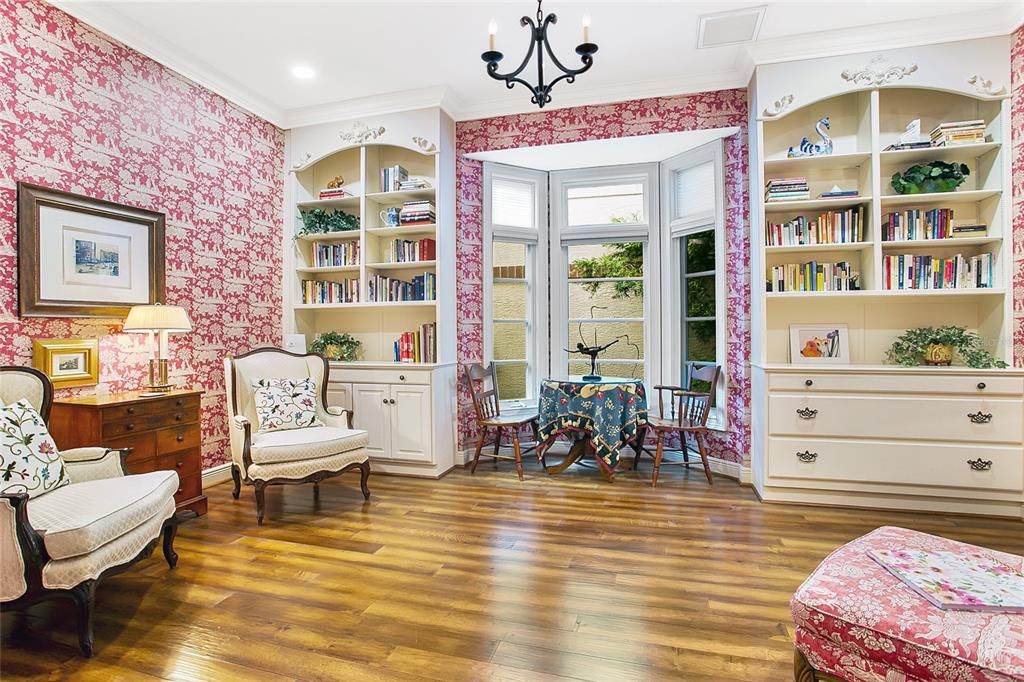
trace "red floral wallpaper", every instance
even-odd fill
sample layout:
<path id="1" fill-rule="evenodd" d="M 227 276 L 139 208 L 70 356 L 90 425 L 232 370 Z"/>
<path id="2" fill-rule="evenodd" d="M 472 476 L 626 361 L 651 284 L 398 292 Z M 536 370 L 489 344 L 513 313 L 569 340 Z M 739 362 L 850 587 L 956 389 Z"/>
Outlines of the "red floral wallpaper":
<path id="1" fill-rule="evenodd" d="M 727 243 L 728 338 L 729 432 L 715 433 L 711 447 L 713 456 L 736 462 L 749 462 L 750 426 L 750 376 L 749 372 L 750 320 L 747 173 L 747 91 L 736 89 L 681 96 L 648 99 L 462 122 L 457 124 L 457 233 L 458 361 L 467 363 L 482 360 L 482 163 L 464 158 L 466 153 L 559 143 L 736 126 L 742 131 L 726 140 L 725 182 L 727 195 L 726 233 Z M 460 384 L 459 409 L 459 443 L 463 449 L 475 443 L 476 433 L 472 404 L 465 387 Z"/>
<path id="2" fill-rule="evenodd" d="M 145 335 L 119 333 L 122 320 L 18 318 L 16 295 L 16 181 L 26 181 L 166 213 L 167 302 L 185 306 L 193 323 L 193 333 L 171 338 L 173 383 L 203 389 L 203 464 L 205 468 L 229 460 L 223 401 L 222 357 L 266 343 L 280 344 L 284 142 L 283 131 L 39 0 L 0 0 L 0 301 L 0 364 L 32 364 L 32 338 L 100 338 L 101 390 L 120 391 L 137 388 L 143 382 L 148 358 Z M 89 388 L 60 391 L 59 396 L 98 390 Z"/>
<path id="3" fill-rule="evenodd" d="M 1014 33 L 1011 48 L 1011 140 L 1013 156 L 1012 175 L 1012 224 L 1014 265 L 1013 298 L 1014 367 L 1024 367 L 1024 25 Z"/>

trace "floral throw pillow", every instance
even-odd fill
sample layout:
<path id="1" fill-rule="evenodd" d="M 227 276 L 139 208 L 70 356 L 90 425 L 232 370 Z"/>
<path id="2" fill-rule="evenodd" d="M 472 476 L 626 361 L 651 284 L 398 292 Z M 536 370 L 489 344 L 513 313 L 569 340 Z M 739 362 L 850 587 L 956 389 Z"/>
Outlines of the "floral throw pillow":
<path id="1" fill-rule="evenodd" d="M 263 379 L 253 382 L 255 407 L 259 423 L 258 431 L 272 431 L 293 429 L 325 425 L 317 416 L 316 407 L 316 383 L 311 377 L 299 380 L 285 379 Z"/>
<path id="2" fill-rule="evenodd" d="M 26 399 L 6 406 L 0 406 L 0 493 L 27 493 L 30 498 L 39 496 L 69 483 L 64 463 L 42 417 Z"/>

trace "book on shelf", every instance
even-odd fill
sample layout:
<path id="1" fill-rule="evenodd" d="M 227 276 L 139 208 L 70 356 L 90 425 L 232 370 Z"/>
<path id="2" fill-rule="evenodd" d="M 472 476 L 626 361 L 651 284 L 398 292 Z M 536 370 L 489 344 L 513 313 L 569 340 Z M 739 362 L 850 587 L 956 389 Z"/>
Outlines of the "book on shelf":
<path id="1" fill-rule="evenodd" d="M 391 167 L 381 169 L 381 191 L 386 192 L 399 191 L 402 182 L 407 182 L 409 179 L 407 170 L 400 165 L 397 164 Z"/>
<path id="2" fill-rule="evenodd" d="M 934 144 L 929 140 L 901 143 L 894 143 L 887 146 L 882 151 L 900 151 L 927 148 L 931 148 Z"/>
<path id="3" fill-rule="evenodd" d="M 992 252 L 973 256 L 964 256 L 960 254 L 951 257 L 943 258 L 933 256 L 908 254 L 900 255 L 884 255 L 883 260 L 884 288 L 890 290 L 978 289 L 983 288 L 992 288 L 994 259 Z"/>
<path id="4" fill-rule="evenodd" d="M 792 178 L 779 178 L 769 180 L 766 185 L 765 197 L 766 201 L 787 201 L 809 199 L 810 195 L 809 188 L 805 177 L 794 177 Z"/>
<path id="5" fill-rule="evenodd" d="M 849 262 L 844 261 L 836 263 L 820 263 L 815 260 L 800 264 L 784 264 L 770 268 L 766 291 L 773 292 L 804 292 L 851 291 L 857 276 Z"/>
<path id="6" fill-rule="evenodd" d="M 347 242 L 325 244 L 319 243 L 313 245 L 312 254 L 312 261 L 315 267 L 355 266 L 360 264 L 360 246 L 358 241 L 345 241 Z"/>
<path id="7" fill-rule="evenodd" d="M 988 235 L 987 225 L 982 224 L 958 225 L 954 224 L 951 229 L 951 238 L 978 237 L 984 237 Z"/>
<path id="8" fill-rule="evenodd" d="M 394 361 L 402 363 L 432 363 L 437 361 L 436 340 L 436 323 L 428 323 L 420 326 L 417 330 L 404 332 L 400 336 L 394 343 Z"/>
<path id="9" fill-rule="evenodd" d="M 414 277 L 409 281 L 378 275 L 373 276 L 368 283 L 368 294 L 370 302 L 432 301 L 436 299 L 436 275 L 430 271 Z"/>
<path id="10" fill-rule="evenodd" d="M 931 210 L 917 209 L 911 209 L 900 212 L 889 212 L 883 216 L 882 227 L 882 241 L 935 240 L 952 237 L 952 226 L 954 211 L 950 208 L 936 208 Z"/>
<path id="11" fill-rule="evenodd" d="M 819 194 L 819 199 L 843 198 L 856 197 L 860 196 L 860 195 L 858 190 L 831 190 L 831 191 Z"/>
<path id="12" fill-rule="evenodd" d="M 831 211 L 821 214 L 815 221 L 808 221 L 804 215 L 783 223 L 768 223 L 766 227 L 766 246 L 787 246 L 854 243 L 863 241 L 865 219 L 864 206 L 860 206 L 842 211 Z"/>
<path id="13" fill-rule="evenodd" d="M 354 303 L 359 301 L 359 279 L 347 279 L 339 282 L 306 280 L 302 280 L 302 304 L 310 304 Z"/>
<path id="14" fill-rule="evenodd" d="M 951 146 L 959 144 L 975 144 L 985 142 L 986 134 L 984 121 L 979 119 L 966 121 L 946 122 L 940 124 L 933 129 L 930 134 L 930 140 L 933 146 Z"/>
<path id="15" fill-rule="evenodd" d="M 396 239 L 391 241 L 387 249 L 386 261 L 394 263 L 426 261 L 434 260 L 436 256 L 436 240 L 429 238 L 417 240 L 408 240 Z"/>
<path id="16" fill-rule="evenodd" d="M 404 181 L 400 181 L 398 189 L 401 191 L 407 191 L 421 189 L 427 189 L 431 187 L 430 183 L 422 178 L 410 178 Z"/>
<path id="17" fill-rule="evenodd" d="M 355 196 L 343 188 L 331 188 L 329 189 L 320 190 L 318 196 L 320 200 L 331 199 L 335 199 Z"/>

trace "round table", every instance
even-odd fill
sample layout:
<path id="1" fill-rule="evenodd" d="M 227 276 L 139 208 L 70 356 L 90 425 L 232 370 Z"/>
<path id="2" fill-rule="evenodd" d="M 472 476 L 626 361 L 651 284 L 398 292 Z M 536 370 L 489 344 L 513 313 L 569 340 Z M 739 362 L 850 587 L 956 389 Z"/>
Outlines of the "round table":
<path id="1" fill-rule="evenodd" d="M 550 475 L 560 473 L 592 451 L 604 477 L 611 482 L 619 462 L 618 450 L 629 443 L 637 450 L 642 444 L 647 428 L 647 404 L 643 380 L 630 378 L 570 376 L 544 379 L 541 383 L 539 402 L 539 436 L 541 453 L 549 447 L 558 435 L 572 434 L 578 437 L 565 460 L 559 464 L 545 468 Z"/>

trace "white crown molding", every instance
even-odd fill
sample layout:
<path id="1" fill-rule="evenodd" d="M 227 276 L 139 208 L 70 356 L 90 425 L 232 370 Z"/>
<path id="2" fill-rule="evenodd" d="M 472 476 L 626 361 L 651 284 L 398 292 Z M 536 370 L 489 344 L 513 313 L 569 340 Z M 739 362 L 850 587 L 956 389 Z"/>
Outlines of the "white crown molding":
<path id="1" fill-rule="evenodd" d="M 450 94 L 447 88 L 443 86 L 428 87 L 356 98 L 309 107 L 297 108 L 286 110 L 282 116 L 286 128 L 294 128 L 318 124 L 434 107 L 446 108 L 452 104 Z"/>
<path id="2" fill-rule="evenodd" d="M 83 22 L 239 106 L 279 127 L 285 127 L 285 112 L 263 97 L 245 88 L 239 87 L 227 77 L 205 63 L 185 56 L 174 46 L 157 38 L 138 24 L 119 14 L 114 3 L 78 3 L 73 0 L 48 0 L 55 6 Z"/>

